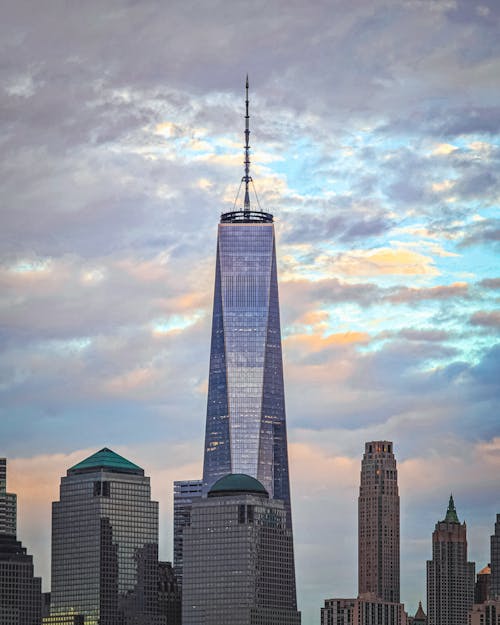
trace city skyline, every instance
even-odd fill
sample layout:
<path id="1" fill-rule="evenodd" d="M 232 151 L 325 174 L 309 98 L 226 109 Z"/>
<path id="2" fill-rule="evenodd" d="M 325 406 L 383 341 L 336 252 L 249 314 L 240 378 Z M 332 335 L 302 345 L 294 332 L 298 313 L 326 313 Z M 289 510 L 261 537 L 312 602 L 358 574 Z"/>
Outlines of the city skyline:
<path id="1" fill-rule="evenodd" d="M 356 499 L 360 457 L 366 440 L 395 441 L 401 502 L 401 599 L 412 614 L 425 594 L 425 562 L 430 556 L 429 536 L 451 491 L 468 529 L 469 557 L 481 569 L 489 560 L 489 540 L 498 510 L 498 473 L 500 466 L 498 304 L 499 94 L 499 3 L 456 0 L 341 2 L 335 4 L 273 4 L 261 12 L 241 3 L 189 11 L 184 5 L 87 3 L 57 12 L 21 2 L 7 7 L 2 25 L 1 105 L 4 112 L 0 288 L 2 292 L 0 454 L 9 460 L 9 492 L 18 493 L 18 532 L 48 590 L 50 579 L 50 502 L 57 499 L 57 483 L 67 468 L 106 445 L 137 462 L 151 475 L 154 500 L 160 501 L 160 558 L 172 559 L 172 481 L 200 477 L 209 362 L 214 242 L 219 214 L 231 209 L 241 172 L 242 81 L 248 71 L 252 85 L 252 166 L 262 207 L 275 215 L 299 608 L 305 625 L 316 622 L 324 597 L 350 596 L 356 585 Z"/>

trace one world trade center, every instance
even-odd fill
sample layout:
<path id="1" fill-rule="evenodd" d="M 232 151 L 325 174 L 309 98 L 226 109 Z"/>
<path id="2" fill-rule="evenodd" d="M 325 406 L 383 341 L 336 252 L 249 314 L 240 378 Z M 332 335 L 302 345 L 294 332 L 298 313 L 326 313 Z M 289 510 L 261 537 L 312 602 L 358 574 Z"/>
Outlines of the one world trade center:
<path id="1" fill-rule="evenodd" d="M 221 214 L 218 232 L 206 426 L 203 479 L 203 490 L 205 494 L 218 479 L 230 473 L 246 474 L 254 477 L 262 483 L 272 499 L 282 499 L 286 505 L 288 524 L 291 528 L 290 496 L 279 305 L 273 215 L 250 207 L 250 188 L 253 183 L 250 173 L 249 142 L 248 79 L 246 89 L 245 146 L 245 169 L 240 188 L 244 188 L 243 208 Z"/>

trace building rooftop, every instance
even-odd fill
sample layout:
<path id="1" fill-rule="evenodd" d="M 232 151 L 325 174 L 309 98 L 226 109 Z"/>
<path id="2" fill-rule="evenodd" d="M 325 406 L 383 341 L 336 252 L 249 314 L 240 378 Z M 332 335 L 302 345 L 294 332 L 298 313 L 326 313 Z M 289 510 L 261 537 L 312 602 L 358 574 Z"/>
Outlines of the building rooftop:
<path id="1" fill-rule="evenodd" d="M 236 494 L 245 493 L 257 494 L 263 496 L 268 497 L 268 493 L 262 484 L 257 479 L 245 474 L 229 474 L 219 479 L 214 485 L 213 485 L 208 494 L 209 497 L 218 496 L 228 496 Z"/>
<path id="2" fill-rule="evenodd" d="M 140 475 L 144 475 L 144 470 L 140 467 L 121 456 L 110 449 L 106 447 L 68 469 L 68 475 L 71 475 L 92 472 L 99 470 L 108 470 L 112 472 L 133 474 Z"/>
<path id="3" fill-rule="evenodd" d="M 422 620 L 426 619 L 426 616 L 423 610 L 421 601 L 419 601 L 419 605 L 416 613 L 414 617 L 415 619 Z"/>
<path id="4" fill-rule="evenodd" d="M 487 564 L 484 568 L 479 571 L 478 575 L 490 575 L 491 573 L 491 569 L 490 564 Z"/>
<path id="5" fill-rule="evenodd" d="M 455 506 L 452 494 L 450 497 L 447 512 L 445 518 L 443 522 L 452 523 L 460 523 L 455 507 Z"/>

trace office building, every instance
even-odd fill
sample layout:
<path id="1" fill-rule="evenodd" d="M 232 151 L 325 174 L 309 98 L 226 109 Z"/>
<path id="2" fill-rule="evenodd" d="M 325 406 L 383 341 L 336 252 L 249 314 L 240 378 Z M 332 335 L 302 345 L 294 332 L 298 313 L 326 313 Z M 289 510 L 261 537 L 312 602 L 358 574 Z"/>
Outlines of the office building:
<path id="1" fill-rule="evenodd" d="M 254 477 L 263 484 L 270 497 L 284 501 L 287 511 L 287 523 L 291 528 L 289 475 L 277 273 L 273 214 L 250 209 L 249 187 L 253 182 L 249 173 L 248 80 L 247 82 L 245 145 L 245 174 L 242 180 L 245 186 L 244 208 L 222 214 L 218 231 L 206 425 L 203 478 L 205 494 L 217 480 L 229 473 L 247 474 Z"/>
<path id="2" fill-rule="evenodd" d="M 500 625 L 500 601 L 494 600 L 488 600 L 481 604 L 475 604 L 469 612 L 468 615 L 468 625 Z"/>
<path id="3" fill-rule="evenodd" d="M 393 451 L 393 444 L 389 441 L 372 441 L 365 444 L 365 452 L 362 460 L 360 486 L 358 504 L 358 594 L 363 595 L 368 593 L 387 602 L 398 603 L 400 599 L 400 504 L 398 486 L 396 461 Z"/>
<path id="4" fill-rule="evenodd" d="M 490 587 L 491 598 L 500 600 L 500 514 L 497 514 L 495 524 L 494 533 L 491 537 L 490 548 L 491 546 L 490 557 L 491 576 Z"/>
<path id="5" fill-rule="evenodd" d="M 467 561 L 467 547 L 466 524 L 459 521 L 452 496 L 450 496 L 449 504 L 444 520 L 438 521 L 432 536 L 432 560 L 427 561 L 427 612 L 429 625 L 467 625 L 467 615 L 473 604 L 474 590 L 475 564 Z"/>
<path id="6" fill-rule="evenodd" d="M 104 448 L 70 468 L 61 480 L 59 501 L 53 503 L 52 518 L 52 574 L 51 615 L 43 621 L 48 624 L 77 623 L 107 625 L 147 625 L 155 623 L 158 618 L 158 503 L 151 500 L 150 481 L 143 469 L 107 448 Z"/>
<path id="7" fill-rule="evenodd" d="M 184 480 L 182 481 L 174 481 L 174 516 L 173 541 L 174 569 L 179 589 L 182 589 L 183 570 L 183 534 L 184 528 L 190 524 L 192 502 L 202 495 L 202 480 Z"/>
<path id="8" fill-rule="evenodd" d="M 292 533 L 287 523 L 287 512 L 283 501 L 270 499 L 263 485 L 250 475 L 231 474 L 219 480 L 212 486 L 207 496 L 192 502 L 191 525 L 184 527 L 184 577 L 182 593 L 182 625 L 300 625 L 300 615 L 296 607 Z"/>
<path id="9" fill-rule="evenodd" d="M 1 625 L 40 625 L 41 619 L 41 579 L 34 576 L 33 560 L 16 536 L 16 494 L 6 493 L 7 479 L 7 462 L 5 458 L 0 458 L 0 621 Z"/>
<path id="10" fill-rule="evenodd" d="M 407 625 L 407 616 L 404 610 L 404 605 L 397 602 L 388 602 L 380 599 L 371 593 L 367 593 L 355 599 L 327 599 L 324 606 L 321 610 L 321 625 Z"/>
<path id="11" fill-rule="evenodd" d="M 165 619 L 160 622 L 166 625 L 181 625 L 181 595 L 174 570 L 170 562 L 159 562 L 159 578 L 158 582 L 159 598 L 159 614 Z"/>
<path id="12" fill-rule="evenodd" d="M 7 493 L 6 487 L 7 483 L 7 462 L 6 458 L 0 458 L 0 535 L 7 535 L 16 536 L 17 520 L 17 502 L 16 495 L 11 493 Z"/>
<path id="13" fill-rule="evenodd" d="M 321 625 L 354 625 L 353 615 L 354 613 L 354 607 L 357 599 L 353 598 L 334 598 L 330 599 L 326 599 L 324 603 L 324 607 L 321 608 Z"/>
<path id="14" fill-rule="evenodd" d="M 474 592 L 474 604 L 480 604 L 484 602 L 490 598 L 491 571 L 490 564 L 488 564 L 477 574 Z"/>

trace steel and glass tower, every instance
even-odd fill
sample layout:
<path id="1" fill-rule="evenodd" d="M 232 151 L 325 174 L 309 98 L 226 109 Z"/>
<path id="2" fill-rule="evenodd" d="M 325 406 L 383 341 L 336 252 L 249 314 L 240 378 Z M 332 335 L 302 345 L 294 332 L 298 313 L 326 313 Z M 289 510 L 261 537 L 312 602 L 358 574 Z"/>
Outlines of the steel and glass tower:
<path id="1" fill-rule="evenodd" d="M 204 460 L 203 489 L 205 495 L 217 480 L 230 473 L 246 474 L 254 477 L 262 483 L 271 498 L 283 500 L 287 511 L 287 523 L 291 527 L 289 478 L 282 359 L 279 305 L 273 215 L 259 210 L 251 210 L 249 188 L 253 181 L 250 175 L 249 143 L 248 78 L 246 85 L 245 170 L 240 187 L 244 185 L 244 208 L 222 214 L 218 230 L 214 299 Z"/>

